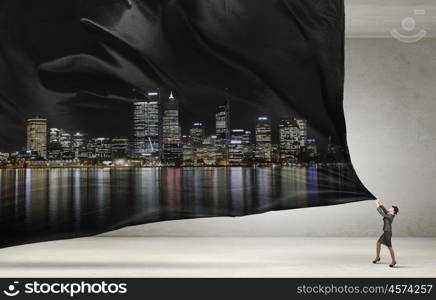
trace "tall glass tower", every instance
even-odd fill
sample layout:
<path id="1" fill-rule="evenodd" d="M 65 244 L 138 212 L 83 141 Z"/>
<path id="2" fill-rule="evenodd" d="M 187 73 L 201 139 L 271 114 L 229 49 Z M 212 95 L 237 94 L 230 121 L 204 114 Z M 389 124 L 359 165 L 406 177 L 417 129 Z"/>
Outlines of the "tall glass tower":
<path id="1" fill-rule="evenodd" d="M 86 134 L 80 132 L 76 132 L 73 136 L 73 147 L 74 157 L 77 159 L 82 158 L 86 158 L 88 157 L 87 148 L 87 143 L 88 143 Z"/>
<path id="2" fill-rule="evenodd" d="M 229 145 L 230 141 L 230 110 L 229 99 L 227 98 L 225 103 L 222 105 L 218 106 L 218 108 L 216 114 L 216 130 L 217 142 L 220 146 L 225 148 Z"/>
<path id="3" fill-rule="evenodd" d="M 234 129 L 230 132 L 232 132 L 230 144 L 229 149 L 229 162 L 232 164 L 236 164 L 247 163 L 251 162 L 252 158 L 251 143 L 251 132 L 243 129 Z"/>
<path id="4" fill-rule="evenodd" d="M 62 129 L 54 128 L 50 128 L 49 131 L 48 156 L 48 160 L 70 160 L 76 158 L 75 154 L 74 139 L 75 136 L 73 136 L 68 132 Z"/>
<path id="5" fill-rule="evenodd" d="M 195 122 L 189 132 L 191 138 L 192 144 L 196 147 L 200 147 L 203 143 L 206 137 L 205 127 L 204 127 L 203 123 L 199 122 Z"/>
<path id="6" fill-rule="evenodd" d="M 270 119 L 267 117 L 260 117 L 257 119 L 256 126 L 255 136 L 256 140 L 255 160 L 260 163 L 270 163 L 272 160 L 272 127 Z"/>
<path id="7" fill-rule="evenodd" d="M 37 119 L 27 119 L 27 150 L 37 151 L 40 156 L 45 159 L 47 158 L 47 119 L 35 118 Z"/>
<path id="8" fill-rule="evenodd" d="M 130 157 L 130 144 L 128 138 L 122 137 L 117 137 L 112 139 L 112 143 L 111 148 L 112 153 L 111 155 L 112 159 L 116 164 L 121 162 L 117 162 L 117 160 L 124 160 Z"/>
<path id="9" fill-rule="evenodd" d="M 134 102 L 133 122 L 134 128 L 133 127 L 134 142 L 133 153 L 135 158 L 150 159 L 154 159 L 159 158 L 161 151 L 161 147 L 162 143 L 161 138 L 161 112 L 160 93 L 157 91 L 147 93 L 146 98 L 138 101 Z"/>
<path id="10" fill-rule="evenodd" d="M 293 122 L 289 119 L 282 119 L 279 124 L 280 159 L 282 163 L 287 163 L 296 162 L 297 156 L 297 152 L 295 148 L 295 144 L 299 145 L 300 130 L 298 126 Z"/>
<path id="11" fill-rule="evenodd" d="M 295 121 L 300 131 L 299 135 L 300 145 L 302 147 L 306 147 L 307 141 L 307 120 L 301 119 L 295 119 Z"/>
<path id="12" fill-rule="evenodd" d="M 229 98 L 228 91 L 226 88 L 226 95 L 225 104 L 218 106 L 216 114 L 216 132 L 217 162 L 220 164 L 228 164 L 228 148 L 230 144 L 231 133 L 230 132 L 230 103 Z"/>
<path id="13" fill-rule="evenodd" d="M 166 101 L 163 116 L 162 123 L 163 143 L 163 147 L 162 160 L 166 163 L 173 164 L 177 164 L 181 163 L 182 146 L 181 143 L 181 129 L 179 119 L 179 109 L 177 101 L 171 92 L 167 102 Z"/>
<path id="14" fill-rule="evenodd" d="M 60 140 L 62 130 L 57 128 L 50 128 L 49 132 L 48 153 L 48 159 L 51 160 L 61 160 L 62 158 L 62 150 Z"/>

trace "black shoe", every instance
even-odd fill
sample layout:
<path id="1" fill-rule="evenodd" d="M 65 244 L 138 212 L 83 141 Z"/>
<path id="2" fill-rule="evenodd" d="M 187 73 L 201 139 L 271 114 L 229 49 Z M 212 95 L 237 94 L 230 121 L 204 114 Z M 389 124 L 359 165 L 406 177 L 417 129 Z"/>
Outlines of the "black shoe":
<path id="1" fill-rule="evenodd" d="M 390 263 L 389 267 L 394 268 L 397 263 L 396 262 L 391 264 Z"/>
<path id="2" fill-rule="evenodd" d="M 375 264 L 381 260 L 382 259 L 378 258 L 374 260 L 371 262 Z"/>

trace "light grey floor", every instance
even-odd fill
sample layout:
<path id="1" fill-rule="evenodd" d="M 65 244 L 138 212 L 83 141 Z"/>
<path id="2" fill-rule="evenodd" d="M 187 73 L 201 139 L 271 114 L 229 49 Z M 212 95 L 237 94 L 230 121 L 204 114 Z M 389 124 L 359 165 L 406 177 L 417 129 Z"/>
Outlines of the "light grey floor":
<path id="1" fill-rule="evenodd" d="M 374 239 L 364 238 L 304 238 L 280 237 L 250 238 L 200 237 L 190 238 L 178 237 L 174 238 L 164 237 L 160 238 L 130 237 L 95 237 L 72 240 L 51 242 L 0 249 L 0 277 L 7 277 L 436 277 L 436 238 L 398 238 L 394 240 L 398 255 L 399 267 L 394 269 L 388 267 L 388 252 L 383 248 L 382 264 L 372 265 Z"/>

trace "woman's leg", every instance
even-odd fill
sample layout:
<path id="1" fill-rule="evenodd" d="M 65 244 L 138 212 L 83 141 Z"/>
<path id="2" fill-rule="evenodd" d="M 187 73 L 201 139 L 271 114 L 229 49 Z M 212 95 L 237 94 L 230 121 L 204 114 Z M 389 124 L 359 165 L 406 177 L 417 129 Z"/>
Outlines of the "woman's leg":
<path id="1" fill-rule="evenodd" d="M 376 243 L 376 256 L 375 260 L 376 260 L 380 258 L 381 244 L 378 240 Z"/>
<path id="2" fill-rule="evenodd" d="M 391 256 L 392 262 L 391 264 L 395 265 L 396 263 L 395 253 L 393 247 L 388 247 L 389 251 Z"/>

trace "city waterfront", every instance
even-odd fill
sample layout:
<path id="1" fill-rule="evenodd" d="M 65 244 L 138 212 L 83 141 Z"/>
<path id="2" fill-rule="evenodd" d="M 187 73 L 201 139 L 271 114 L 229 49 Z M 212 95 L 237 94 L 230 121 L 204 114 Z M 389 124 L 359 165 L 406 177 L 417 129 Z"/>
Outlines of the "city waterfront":
<path id="1" fill-rule="evenodd" d="M 248 167 L 124 168 L 74 168 L 6 169 L 0 170 L 0 230 L 3 237 L 1 243 L 13 244 L 15 238 L 22 240 L 24 235 L 33 240 L 49 239 L 55 237 L 73 237 L 115 229 L 125 225 L 183 218 L 218 216 L 238 216 L 265 211 L 344 203 L 366 199 L 368 194 L 362 194 L 361 186 L 352 169 L 343 164 L 329 167 L 285 167 L 277 166 L 252 168 Z"/>

